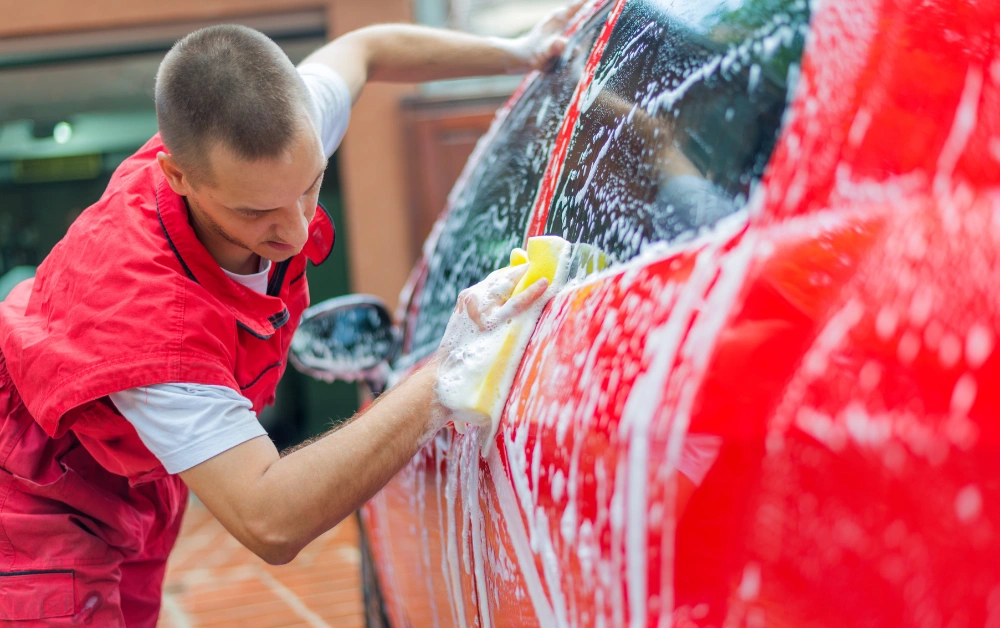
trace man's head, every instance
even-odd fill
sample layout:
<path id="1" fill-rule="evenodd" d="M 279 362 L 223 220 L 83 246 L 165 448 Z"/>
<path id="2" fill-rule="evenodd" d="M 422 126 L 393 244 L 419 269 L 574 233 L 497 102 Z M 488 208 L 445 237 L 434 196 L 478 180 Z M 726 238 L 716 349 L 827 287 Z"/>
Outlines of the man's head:
<path id="1" fill-rule="evenodd" d="M 166 56 L 157 73 L 155 100 L 160 133 L 169 154 L 160 154 L 159 162 L 173 190 L 188 199 L 194 227 L 202 242 L 225 269 L 244 273 L 253 253 L 278 262 L 298 253 L 305 244 L 308 224 L 313 217 L 326 160 L 312 120 L 308 91 L 290 61 L 276 44 L 259 32 L 241 26 L 225 25 L 198 30 L 178 42 Z"/>

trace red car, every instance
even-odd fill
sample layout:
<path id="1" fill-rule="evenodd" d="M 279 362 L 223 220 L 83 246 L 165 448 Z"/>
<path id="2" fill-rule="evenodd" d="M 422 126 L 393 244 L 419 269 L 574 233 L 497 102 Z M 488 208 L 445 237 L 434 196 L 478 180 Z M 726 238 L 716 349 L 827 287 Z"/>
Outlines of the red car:
<path id="1" fill-rule="evenodd" d="M 479 146 L 428 243 L 396 321 L 366 299 L 322 305 L 295 350 L 299 367 L 324 378 L 365 375 L 377 387 L 408 372 L 436 350 L 459 291 L 485 277 L 531 235 L 553 234 L 595 246 L 612 262 L 608 270 L 575 280 L 548 305 L 523 359 L 490 454 L 481 458 L 475 438 L 445 430 L 362 512 L 370 620 L 396 626 L 1000 626 L 1000 305 L 1000 4 L 993 0 L 618 0 L 592 3 L 572 28 L 571 47 L 554 71 L 529 76 Z M 323 320 L 338 340 L 309 344 Z"/>

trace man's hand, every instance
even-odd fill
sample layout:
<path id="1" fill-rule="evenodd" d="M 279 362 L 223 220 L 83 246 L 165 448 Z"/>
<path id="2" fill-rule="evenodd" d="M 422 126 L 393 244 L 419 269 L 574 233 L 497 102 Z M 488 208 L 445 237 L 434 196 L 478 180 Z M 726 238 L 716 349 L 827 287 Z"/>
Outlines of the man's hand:
<path id="1" fill-rule="evenodd" d="M 513 295 L 515 288 L 528 269 L 528 264 L 501 269 L 493 273 L 482 282 L 462 292 L 450 320 L 438 352 L 438 375 L 437 392 L 439 401 L 449 412 L 443 418 L 453 420 L 457 432 L 464 433 L 466 424 L 489 428 L 480 437 L 490 437 L 498 416 L 476 404 L 481 386 L 499 359 L 520 361 L 520 354 L 511 355 L 512 348 L 511 341 L 523 330 L 523 326 L 511 325 L 514 318 L 524 313 L 537 304 L 544 305 L 542 298 L 547 292 L 550 282 L 542 277 L 517 295 Z"/>
<path id="2" fill-rule="evenodd" d="M 481 332 L 494 330 L 504 322 L 527 310 L 537 299 L 543 295 L 549 284 L 547 279 L 543 278 L 537 281 L 524 291 L 512 298 L 514 288 L 527 271 L 529 265 L 524 264 L 517 266 L 507 267 L 494 272 L 481 282 L 461 292 L 458 299 L 452 320 L 460 324 L 464 315 Z M 450 340 L 447 332 L 442 345 L 448 345 Z"/>
<path id="3" fill-rule="evenodd" d="M 564 34 L 570 22 L 589 0 L 575 0 L 571 4 L 555 11 L 525 35 L 512 41 L 510 45 L 513 53 L 523 61 L 524 65 L 519 71 L 541 70 L 550 68 L 564 52 L 568 41 Z"/>

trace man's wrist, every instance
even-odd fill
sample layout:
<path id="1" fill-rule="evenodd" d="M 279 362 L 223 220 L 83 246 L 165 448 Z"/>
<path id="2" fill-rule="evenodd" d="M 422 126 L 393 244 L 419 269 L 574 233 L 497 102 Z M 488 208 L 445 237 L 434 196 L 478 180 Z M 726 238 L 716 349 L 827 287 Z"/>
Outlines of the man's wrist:
<path id="1" fill-rule="evenodd" d="M 418 441 L 418 449 L 423 447 L 442 429 L 446 426 L 450 419 L 447 409 L 440 403 L 437 390 L 438 380 L 438 359 L 435 354 L 413 377 L 421 379 L 416 384 L 426 391 L 428 395 L 424 407 L 426 411 L 424 425 L 424 430 Z"/>
<path id="2" fill-rule="evenodd" d="M 523 74 L 533 69 L 532 60 L 532 53 L 530 43 L 523 37 L 513 39 L 493 36 L 488 38 L 492 45 L 502 52 L 505 61 L 503 71 L 507 74 L 512 75 Z"/>

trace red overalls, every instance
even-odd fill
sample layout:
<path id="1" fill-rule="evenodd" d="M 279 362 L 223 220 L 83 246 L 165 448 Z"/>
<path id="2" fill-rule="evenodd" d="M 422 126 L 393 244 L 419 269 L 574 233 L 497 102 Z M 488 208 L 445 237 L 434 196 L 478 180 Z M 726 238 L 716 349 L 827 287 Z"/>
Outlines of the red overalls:
<path id="1" fill-rule="evenodd" d="M 333 246 L 334 228 L 326 210 L 317 210 L 304 252 L 273 267 L 266 296 L 231 281 L 194 235 L 183 198 L 171 191 L 155 159 L 164 146 L 157 135 L 117 169 L 103 197 L 80 216 L 38 270 L 36 277 L 19 285 L 0 306 L 0 625 L 34 625 L 155 626 L 158 613 L 166 558 L 176 539 L 188 491 L 178 477 L 169 475 L 141 442 L 131 424 L 118 414 L 106 395 L 130 388 L 175 382 L 228 386 L 252 401 L 255 413 L 273 401 L 292 335 L 309 300 L 305 262 L 323 263 Z"/>

